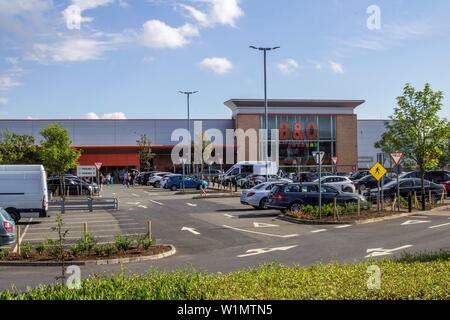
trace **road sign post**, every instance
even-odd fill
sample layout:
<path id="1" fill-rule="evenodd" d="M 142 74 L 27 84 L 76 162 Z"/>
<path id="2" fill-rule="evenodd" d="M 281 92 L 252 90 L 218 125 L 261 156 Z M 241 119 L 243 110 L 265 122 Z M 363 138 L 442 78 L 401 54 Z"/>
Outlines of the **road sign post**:
<path id="1" fill-rule="evenodd" d="M 334 165 L 334 172 L 337 173 L 337 165 L 338 159 L 335 155 L 335 157 L 332 157 L 332 161 Z"/>
<path id="2" fill-rule="evenodd" d="M 400 168 L 400 163 L 403 157 L 403 153 L 401 152 L 392 152 L 391 151 L 390 156 L 392 160 L 395 164 L 397 168 L 397 196 L 398 200 L 397 207 L 399 213 L 400 211 L 400 186 L 399 182 Z"/>
<path id="3" fill-rule="evenodd" d="M 322 162 L 325 152 L 321 151 L 313 151 L 312 154 L 315 160 L 318 165 L 319 177 L 318 187 L 319 191 L 319 220 L 321 219 L 322 209 L 322 205 L 321 186 L 321 180 Z"/>
<path id="4" fill-rule="evenodd" d="M 377 209 L 379 212 L 380 208 L 380 181 L 387 172 L 387 171 L 378 161 L 370 170 L 371 175 L 376 179 L 378 183 L 377 202 Z"/>
<path id="5" fill-rule="evenodd" d="M 99 197 L 100 195 L 100 190 L 101 192 L 100 187 L 101 186 L 100 179 L 100 168 L 102 167 L 102 163 L 97 162 L 96 164 L 95 162 L 95 166 L 97 170 L 97 182 L 99 190 L 98 195 Z"/>

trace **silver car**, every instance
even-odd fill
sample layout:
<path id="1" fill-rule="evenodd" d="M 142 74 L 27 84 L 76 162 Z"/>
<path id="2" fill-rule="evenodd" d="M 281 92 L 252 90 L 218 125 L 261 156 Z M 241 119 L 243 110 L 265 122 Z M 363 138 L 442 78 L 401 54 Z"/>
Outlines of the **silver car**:
<path id="1" fill-rule="evenodd" d="M 0 208 L 0 246 L 8 245 L 11 244 L 15 243 L 16 239 L 16 228 L 14 220 L 11 217 L 4 209 Z"/>
<path id="2" fill-rule="evenodd" d="M 253 206 L 256 209 L 267 209 L 268 197 L 270 192 L 274 186 L 287 183 L 283 181 L 272 181 L 270 182 L 266 182 L 259 184 L 252 188 L 247 190 L 243 190 L 240 200 L 241 204 Z"/>

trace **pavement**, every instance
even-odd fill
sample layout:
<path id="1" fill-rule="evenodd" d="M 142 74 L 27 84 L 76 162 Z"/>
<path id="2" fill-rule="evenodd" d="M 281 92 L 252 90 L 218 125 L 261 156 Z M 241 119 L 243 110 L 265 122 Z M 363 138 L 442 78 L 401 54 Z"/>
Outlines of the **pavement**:
<path id="1" fill-rule="evenodd" d="M 107 275 L 123 271 L 127 273 L 146 273 L 150 269 L 175 270 L 193 267 L 207 272 L 228 272 L 269 262 L 278 262 L 289 265 L 309 265 L 320 262 L 349 262 L 362 261 L 372 258 L 381 258 L 397 256 L 404 252 L 417 252 L 443 249 L 450 250 L 450 209 L 415 214 L 407 217 L 360 225 L 312 225 L 296 224 L 277 219 L 279 212 L 272 210 L 257 210 L 240 204 L 239 198 L 194 199 L 192 194 L 179 194 L 149 187 L 142 187 L 126 189 L 122 186 L 109 186 L 102 192 L 104 197 L 117 196 L 119 200 L 120 209 L 116 211 L 71 212 L 64 215 L 64 220 L 70 230 L 69 237 L 79 238 L 83 230 L 84 222 L 88 222 L 88 230 L 102 242 L 112 241 L 114 234 L 146 234 L 148 221 L 152 221 L 152 233 L 158 244 L 174 244 L 178 254 L 161 260 L 108 266 L 86 266 L 81 268 L 83 279 L 97 273 Z M 21 289 L 56 282 L 60 267 L 0 267 L 0 290 L 14 287 Z M 24 241 L 38 241 L 55 235 L 47 229 L 54 223 L 54 216 L 23 223 L 26 229 Z"/>

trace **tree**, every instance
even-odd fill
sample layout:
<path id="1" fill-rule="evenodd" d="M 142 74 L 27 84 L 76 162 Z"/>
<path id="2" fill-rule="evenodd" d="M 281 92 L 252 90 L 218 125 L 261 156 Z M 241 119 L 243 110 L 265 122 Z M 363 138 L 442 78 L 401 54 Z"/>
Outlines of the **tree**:
<path id="1" fill-rule="evenodd" d="M 62 197 L 64 200 L 64 191 L 65 187 L 64 182 L 64 174 L 71 169 L 75 167 L 81 154 L 78 150 L 71 148 L 72 142 L 67 129 L 63 128 L 58 124 L 51 124 L 46 128 L 42 129 L 40 133 L 44 139 L 41 142 L 41 158 L 46 169 L 49 172 L 57 174 L 60 178 L 60 188 Z"/>
<path id="2" fill-rule="evenodd" d="M 5 164 L 33 164 L 40 163 L 38 147 L 35 144 L 35 140 L 33 136 L 29 135 L 20 135 L 12 132 L 8 130 L 4 130 L 0 135 L 0 155 L 1 153 L 0 163 Z"/>
<path id="3" fill-rule="evenodd" d="M 421 180 L 422 204 L 422 209 L 425 210 L 425 199 L 424 176 L 425 170 L 429 170 L 435 168 L 438 164 L 443 154 L 446 145 L 450 136 L 450 124 L 447 119 L 439 117 L 439 113 L 442 108 L 443 93 L 440 91 L 433 91 L 430 85 L 426 84 L 423 91 L 418 91 L 409 84 L 405 85 L 403 95 L 397 98 L 398 107 L 395 108 L 391 123 L 386 123 L 386 131 L 380 140 L 374 145 L 386 152 L 390 152 L 394 151 L 403 152 L 406 161 L 411 161 L 419 169 Z"/>
<path id="4" fill-rule="evenodd" d="M 139 147 L 139 151 L 140 167 L 141 171 L 149 171 L 152 167 L 152 163 L 154 156 L 152 152 L 151 146 L 151 142 L 147 135 L 145 134 L 141 134 L 139 140 L 136 141 Z"/>

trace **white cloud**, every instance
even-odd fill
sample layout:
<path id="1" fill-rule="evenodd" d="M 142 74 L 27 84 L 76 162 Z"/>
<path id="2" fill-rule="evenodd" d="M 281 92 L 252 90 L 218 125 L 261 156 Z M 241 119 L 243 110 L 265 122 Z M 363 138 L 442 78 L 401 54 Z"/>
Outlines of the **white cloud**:
<path id="1" fill-rule="evenodd" d="M 3 97 L 0 97 L 0 105 L 4 105 L 8 104 L 8 99 Z"/>
<path id="2" fill-rule="evenodd" d="M 43 63 L 58 62 L 79 62 L 100 59 L 104 51 L 108 49 L 107 45 L 103 42 L 94 39 L 76 38 L 74 39 L 67 39 L 61 42 L 51 45 L 42 43 L 33 45 L 33 51 L 26 54 L 26 59 L 36 61 Z"/>
<path id="3" fill-rule="evenodd" d="M 28 0 L 24 1 L 6 0 L 0 0 L 0 13 L 8 15 L 15 15 L 20 13 L 27 12 L 34 13 L 44 11 L 48 9 L 52 6 L 52 0 Z"/>
<path id="4" fill-rule="evenodd" d="M 316 70 L 321 71 L 323 68 L 323 64 L 321 62 L 314 60 L 308 60 L 308 63 L 312 64 Z"/>
<path id="5" fill-rule="evenodd" d="M 172 27 L 159 20 L 150 20 L 144 23 L 142 32 L 140 36 L 140 40 L 141 44 L 147 47 L 160 49 L 163 48 L 179 48 L 189 44 L 190 40 L 189 38 L 194 37 L 199 35 L 198 29 L 194 26 L 190 24 L 185 24 L 184 26 L 177 28 Z"/>
<path id="6" fill-rule="evenodd" d="M 331 68 L 334 73 L 336 73 L 340 74 L 344 73 L 344 69 L 342 65 L 333 61 L 330 60 L 329 63 Z"/>
<path id="7" fill-rule="evenodd" d="M 5 73 L 7 74 L 1 74 L 0 77 L 0 91 L 8 91 L 12 89 L 21 85 L 21 83 L 15 79 L 15 76 L 11 74 Z"/>
<path id="8" fill-rule="evenodd" d="M 119 0 L 119 6 L 123 8 L 125 8 L 129 7 L 129 3 L 124 0 Z"/>
<path id="9" fill-rule="evenodd" d="M 70 5 L 64 10 L 62 12 L 63 17 L 69 29 L 71 29 L 75 22 L 75 24 L 79 25 L 75 28 L 78 29 L 81 24 L 85 22 L 89 22 L 93 21 L 93 17 L 83 17 L 82 15 L 83 11 L 87 10 L 91 10 L 101 6 L 111 5 L 115 0 L 72 0 Z"/>
<path id="10" fill-rule="evenodd" d="M 85 10 L 94 9 L 98 7 L 108 5 L 113 3 L 115 1 L 113 0 L 71 0 L 72 4 L 78 6 L 81 10 Z"/>
<path id="11" fill-rule="evenodd" d="M 230 62 L 227 58 L 213 57 L 211 58 L 206 58 L 201 61 L 199 65 L 203 68 L 209 69 L 216 73 L 217 74 L 221 75 L 225 74 L 229 72 L 233 69 L 233 65 L 231 61 Z"/>
<path id="12" fill-rule="evenodd" d="M 278 64 L 277 66 L 279 70 L 282 74 L 287 75 L 292 73 L 299 69 L 300 67 L 299 63 L 295 60 L 291 58 L 289 58 Z"/>
<path id="13" fill-rule="evenodd" d="M 122 112 L 119 112 L 107 113 L 100 116 L 93 112 L 89 112 L 91 113 L 88 113 L 82 118 L 90 120 L 105 119 L 114 120 L 112 119 L 119 120 L 123 120 L 127 119 L 126 115 Z"/>
<path id="14" fill-rule="evenodd" d="M 217 24 L 226 25 L 230 26 L 235 27 L 237 20 L 245 14 L 239 5 L 239 0 L 204 0 L 200 2 L 206 3 L 207 7 L 205 11 L 202 11 L 192 6 L 186 5 L 181 5 L 195 21 L 200 25 L 206 27 L 212 26 Z"/>

